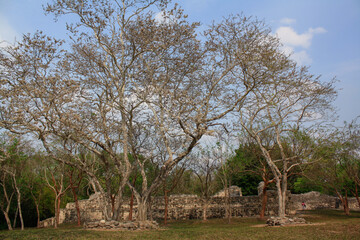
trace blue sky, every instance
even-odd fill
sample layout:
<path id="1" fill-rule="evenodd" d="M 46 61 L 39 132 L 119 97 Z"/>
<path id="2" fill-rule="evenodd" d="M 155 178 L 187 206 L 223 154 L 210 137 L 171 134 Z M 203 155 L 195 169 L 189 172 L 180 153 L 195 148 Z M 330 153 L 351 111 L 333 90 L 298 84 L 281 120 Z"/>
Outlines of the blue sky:
<path id="1" fill-rule="evenodd" d="M 335 77 L 341 81 L 336 84 L 340 90 L 335 105 L 338 109 L 339 119 L 338 123 L 345 121 L 350 121 L 360 114 L 360 0 L 253 0 L 182 0 L 177 2 L 184 8 L 191 21 L 199 21 L 204 25 L 210 24 L 212 20 L 219 21 L 222 17 L 231 14 L 243 13 L 247 16 L 251 15 L 265 21 L 272 29 L 274 34 L 278 34 L 284 45 L 284 51 L 293 53 L 293 59 L 299 63 L 311 66 L 310 71 L 316 75 L 321 75 L 325 81 Z M 59 38 L 65 35 L 64 20 L 55 23 L 52 16 L 43 15 L 42 5 L 48 0 L 0 0 L 0 41 L 4 40 L 13 43 L 15 38 L 20 39 L 22 34 L 39 30 Z"/>

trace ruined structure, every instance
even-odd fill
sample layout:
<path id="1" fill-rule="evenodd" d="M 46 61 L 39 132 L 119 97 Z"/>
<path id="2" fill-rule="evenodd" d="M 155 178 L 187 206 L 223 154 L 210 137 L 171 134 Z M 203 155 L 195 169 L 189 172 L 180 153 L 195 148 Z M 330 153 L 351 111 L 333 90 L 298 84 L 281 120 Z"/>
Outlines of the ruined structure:
<path id="1" fill-rule="evenodd" d="M 303 194 L 288 194 L 287 209 L 287 214 L 295 214 L 297 210 L 302 210 L 302 202 L 306 202 L 306 209 L 321 209 L 342 208 L 341 203 L 337 197 L 325 195 L 318 192 L 311 192 Z M 196 195 L 171 195 L 169 198 L 168 213 L 168 219 L 201 219 L 203 213 L 202 202 L 201 198 Z M 241 189 L 232 186 L 231 190 L 232 192 L 230 201 L 233 217 L 255 217 L 259 215 L 261 206 L 261 200 L 260 196 L 240 196 Z M 79 201 L 82 222 L 90 222 L 99 221 L 104 219 L 102 211 L 102 200 L 99 194 L 94 194 L 88 199 Z M 208 218 L 221 218 L 225 217 L 225 198 L 221 192 L 212 197 L 209 202 L 207 213 Z M 148 219 L 160 220 L 164 218 L 164 197 L 153 197 L 151 203 L 152 214 Z M 77 217 L 76 212 L 75 203 L 68 203 L 64 209 L 61 209 L 60 216 L 60 223 L 77 222 Z M 275 191 L 268 191 L 268 200 L 266 212 L 266 216 L 272 216 L 277 214 L 277 200 Z M 122 209 L 124 221 L 128 220 L 130 205 L 130 199 L 125 199 Z M 359 209 L 357 202 L 355 198 L 349 198 L 349 203 L 350 209 Z M 54 220 L 51 218 L 42 221 L 41 225 L 44 227 L 52 225 Z M 133 215 L 136 220 L 137 205 L 135 200 L 133 211 Z"/>

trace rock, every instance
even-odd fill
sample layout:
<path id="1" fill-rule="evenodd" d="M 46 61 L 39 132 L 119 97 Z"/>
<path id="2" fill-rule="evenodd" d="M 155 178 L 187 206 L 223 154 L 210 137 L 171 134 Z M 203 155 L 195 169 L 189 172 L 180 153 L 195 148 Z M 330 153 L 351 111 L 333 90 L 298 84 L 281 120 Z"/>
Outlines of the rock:
<path id="1" fill-rule="evenodd" d="M 101 220 L 103 221 L 91 222 L 87 222 L 83 225 L 85 229 L 97 229 L 95 228 L 104 229 L 120 229 L 127 230 L 146 229 L 158 229 L 159 227 L 158 223 L 155 221 L 131 221 L 121 222 L 115 221 L 113 220 L 109 221 Z"/>
<path id="2" fill-rule="evenodd" d="M 307 221 L 303 218 L 293 217 L 295 218 L 290 218 L 284 217 L 286 218 L 275 217 L 271 217 L 267 220 L 266 224 L 269 226 L 282 226 L 286 225 L 301 224 L 305 224 L 306 222 Z"/>

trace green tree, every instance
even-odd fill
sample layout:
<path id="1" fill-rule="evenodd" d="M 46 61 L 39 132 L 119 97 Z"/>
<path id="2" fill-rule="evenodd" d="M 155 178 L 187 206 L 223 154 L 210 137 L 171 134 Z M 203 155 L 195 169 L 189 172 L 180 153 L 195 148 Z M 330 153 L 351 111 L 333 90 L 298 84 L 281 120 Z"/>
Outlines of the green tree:
<path id="1" fill-rule="evenodd" d="M 350 214 L 348 202 L 348 196 L 352 195 L 356 197 L 360 206 L 358 191 L 359 186 L 357 181 L 358 177 L 360 159 L 359 156 L 359 125 L 356 125 L 356 121 L 354 121 L 350 124 L 345 123 L 343 127 L 334 128 L 327 131 L 325 137 L 317 140 L 317 148 L 312 157 L 316 160 L 311 169 L 307 172 L 307 176 L 313 181 L 329 191 L 337 195 L 342 202 L 346 215 Z"/>
<path id="2" fill-rule="evenodd" d="M 4 133 L 1 140 L 0 145 L 0 167 L 1 165 L 0 174 L 1 179 L 0 182 L 1 188 L 0 197 L 1 195 L 0 207 L 3 213 L 10 231 L 16 226 L 11 227 L 11 220 L 9 214 L 11 208 L 13 197 L 16 196 L 16 212 L 13 220 L 15 223 L 18 215 L 20 220 L 21 226 L 21 230 L 24 230 L 24 222 L 22 208 L 21 204 L 22 200 L 22 193 L 24 186 L 22 179 L 23 173 L 26 169 L 26 164 L 28 157 L 24 151 L 26 150 L 25 141 L 22 141 L 18 136 Z"/>

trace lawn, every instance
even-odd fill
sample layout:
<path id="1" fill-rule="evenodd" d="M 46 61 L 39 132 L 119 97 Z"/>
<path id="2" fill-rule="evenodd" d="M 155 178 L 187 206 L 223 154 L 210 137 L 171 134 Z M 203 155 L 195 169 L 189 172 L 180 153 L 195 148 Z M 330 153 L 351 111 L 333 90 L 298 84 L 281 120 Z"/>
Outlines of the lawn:
<path id="1" fill-rule="evenodd" d="M 232 223 L 228 224 L 222 219 L 211 219 L 205 222 L 199 220 L 177 221 L 170 222 L 167 226 L 161 226 L 161 230 L 141 231 L 101 231 L 87 230 L 71 225 L 64 225 L 57 229 L 27 229 L 24 231 L 17 230 L 11 231 L 0 231 L 0 240 L 7 239 L 111 239 L 194 239 L 198 240 L 205 239 L 215 240 L 228 239 L 332 239 L 360 239 L 360 212 L 352 212 L 350 216 L 345 216 L 342 211 L 336 210 L 319 210 L 317 211 L 306 211 L 298 215 L 312 223 L 308 225 L 280 227 L 263 227 L 265 222 L 254 218 L 240 218 L 232 219 Z"/>

